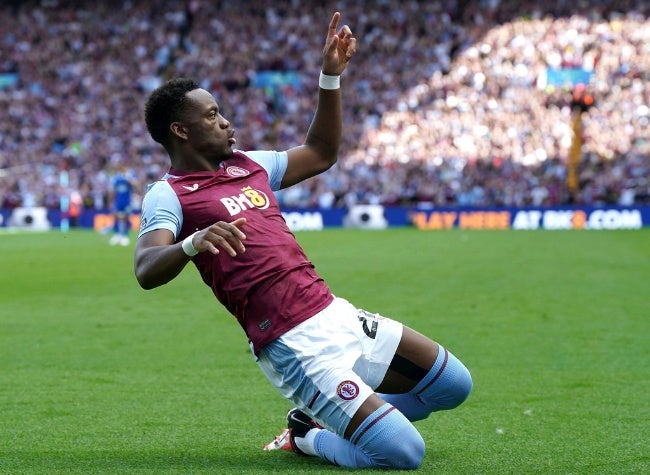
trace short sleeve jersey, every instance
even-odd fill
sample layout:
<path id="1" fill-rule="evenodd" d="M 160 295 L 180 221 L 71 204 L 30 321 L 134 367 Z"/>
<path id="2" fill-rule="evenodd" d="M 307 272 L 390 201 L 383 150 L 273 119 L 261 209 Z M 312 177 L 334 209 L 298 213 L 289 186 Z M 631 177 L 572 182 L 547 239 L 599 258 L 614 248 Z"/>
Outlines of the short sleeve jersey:
<path id="1" fill-rule="evenodd" d="M 242 229 L 246 236 L 244 243 L 247 251 L 232 258 L 224 250 L 216 255 L 203 251 L 192 258 L 203 280 L 212 290 L 217 299 L 236 317 L 252 344 L 255 352 L 287 331 L 319 312 L 334 300 L 330 290 L 318 274 L 284 221 L 273 191 L 278 189 L 287 164 L 287 154 L 282 152 L 246 152 L 236 151 L 233 157 L 223 162 L 217 171 L 193 172 L 187 173 L 171 169 L 163 179 L 150 186 L 143 201 L 140 235 L 156 229 L 166 229 L 172 232 L 178 242 L 195 232 L 219 221 L 229 222 L 241 217 L 247 220 Z"/>

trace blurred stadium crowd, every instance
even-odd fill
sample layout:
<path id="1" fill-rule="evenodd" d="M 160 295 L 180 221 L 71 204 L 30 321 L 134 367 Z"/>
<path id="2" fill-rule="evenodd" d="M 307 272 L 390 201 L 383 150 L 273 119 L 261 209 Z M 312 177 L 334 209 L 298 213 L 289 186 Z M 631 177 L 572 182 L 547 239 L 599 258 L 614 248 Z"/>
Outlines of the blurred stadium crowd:
<path id="1" fill-rule="evenodd" d="M 238 149 L 282 149 L 301 143 L 314 111 L 325 27 L 336 7 L 359 40 L 358 52 L 343 78 L 345 130 L 339 162 L 331 171 L 278 194 L 285 206 L 336 206 L 358 203 L 506 206 L 580 204 L 650 204 L 650 3 L 645 0 L 545 0 L 410 1 L 398 0 L 315 2 L 293 0 L 201 1 L 134 0 L 121 2 L 30 0 L 3 2 L 0 36 L 0 207 L 42 205 L 57 209 L 62 192 L 58 170 L 68 168 L 70 189 L 80 194 L 85 207 L 105 210 L 112 175 L 121 169 L 133 176 L 141 195 L 146 184 L 161 177 L 169 165 L 165 152 L 149 138 L 143 119 L 143 104 L 150 90 L 173 75 L 191 76 L 216 95 L 225 116 L 235 123 Z M 583 114 L 583 145 L 578 170 L 579 192 L 570 193 L 566 183 L 573 133 L 569 91 L 544 84 L 545 73 L 547 68 L 578 67 L 592 73 L 591 91 L 596 103 Z M 279 84 L 260 83 L 266 71 L 276 72 Z"/>

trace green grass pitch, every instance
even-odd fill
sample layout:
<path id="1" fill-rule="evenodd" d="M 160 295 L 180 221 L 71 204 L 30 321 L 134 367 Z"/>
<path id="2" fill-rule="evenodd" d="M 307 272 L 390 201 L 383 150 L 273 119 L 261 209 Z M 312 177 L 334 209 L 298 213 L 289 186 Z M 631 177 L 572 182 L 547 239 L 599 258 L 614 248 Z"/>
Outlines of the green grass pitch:
<path id="1" fill-rule="evenodd" d="M 296 233 L 299 240 L 334 292 L 373 312 L 394 317 L 444 344 L 468 366 L 474 378 L 474 391 L 463 406 L 416 423 L 428 446 L 420 473 L 455 474 L 650 474 L 650 231 L 468 231 L 424 232 L 406 228 L 383 231 L 330 230 Z M 283 425 L 288 403 L 272 389 L 255 366 L 240 327 L 216 302 L 190 266 L 168 286 L 150 291 L 140 290 L 132 273 L 132 248 L 108 247 L 106 238 L 90 231 L 0 234 L 0 474 L 270 474 L 311 474 L 351 472 L 314 459 L 283 452 L 262 452 L 262 448 Z"/>

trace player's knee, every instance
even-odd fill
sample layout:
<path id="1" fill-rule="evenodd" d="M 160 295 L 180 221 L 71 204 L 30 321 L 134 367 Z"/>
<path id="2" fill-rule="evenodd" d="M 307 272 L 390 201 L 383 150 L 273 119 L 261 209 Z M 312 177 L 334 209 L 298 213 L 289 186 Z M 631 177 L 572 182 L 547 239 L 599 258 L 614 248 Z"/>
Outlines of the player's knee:
<path id="1" fill-rule="evenodd" d="M 363 423 L 352 436 L 351 441 L 357 444 L 369 460 L 371 467 L 380 468 L 403 469 L 414 469 L 419 467 L 423 459 L 425 451 L 425 444 L 421 435 L 409 420 L 399 411 L 386 404 L 368 418 Z"/>
<path id="2" fill-rule="evenodd" d="M 420 465 L 424 457 L 425 449 L 425 443 L 422 437 L 414 426 L 409 425 L 408 429 L 402 431 L 398 437 L 394 437 L 388 440 L 380 457 L 381 460 L 377 460 L 379 466 L 386 468 L 405 469 L 417 469 Z"/>
<path id="3" fill-rule="evenodd" d="M 473 386 L 472 378 L 467 368 L 452 354 L 448 352 L 448 360 L 441 375 L 437 382 L 418 394 L 418 398 L 423 401 L 429 401 L 432 411 L 447 410 L 456 408 L 468 398 Z"/>
<path id="4" fill-rule="evenodd" d="M 473 385 L 473 383 L 471 375 L 465 366 L 460 363 L 456 369 L 457 372 L 455 380 L 448 388 L 447 393 L 440 403 L 444 405 L 444 409 L 451 409 L 455 408 L 464 402 L 468 397 L 471 392 Z"/>

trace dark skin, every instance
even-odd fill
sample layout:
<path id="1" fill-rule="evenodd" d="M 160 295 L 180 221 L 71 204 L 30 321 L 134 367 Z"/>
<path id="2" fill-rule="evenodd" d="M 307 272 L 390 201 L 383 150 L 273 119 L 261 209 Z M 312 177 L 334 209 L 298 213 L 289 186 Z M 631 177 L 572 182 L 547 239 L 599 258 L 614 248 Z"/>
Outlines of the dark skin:
<path id="1" fill-rule="evenodd" d="M 186 171 L 216 171 L 221 162 L 231 157 L 235 143 L 234 130 L 229 121 L 221 115 L 214 97 L 206 90 L 196 89 L 187 93 L 192 105 L 183 121 L 174 122 L 169 126 L 170 142 L 167 148 L 173 168 Z M 320 89 L 317 108 L 304 143 L 287 151 L 288 165 L 280 187 L 286 188 L 325 171 L 337 161 L 342 131 L 342 102 L 340 89 L 332 90 Z M 144 289 L 151 289 L 167 283 L 176 277 L 190 260 L 170 230 L 158 229 L 144 234 L 137 240 L 134 257 L 134 269 L 137 280 Z M 199 252 L 226 253 L 233 257 L 245 252 L 245 217 L 229 222 L 216 222 L 195 234 L 192 243 Z M 328 75 L 341 75 L 356 50 L 356 40 L 347 24 L 337 30 L 340 14 L 336 11 L 330 22 L 323 52 L 322 72 Z M 439 348 L 437 343 L 405 326 L 397 353 L 421 368 L 430 369 L 436 360 Z M 386 393 L 403 393 L 412 389 L 418 382 L 390 369 L 376 391 Z M 348 440 L 361 423 L 385 402 L 374 393 L 362 404 L 345 431 L 345 436 Z"/>

